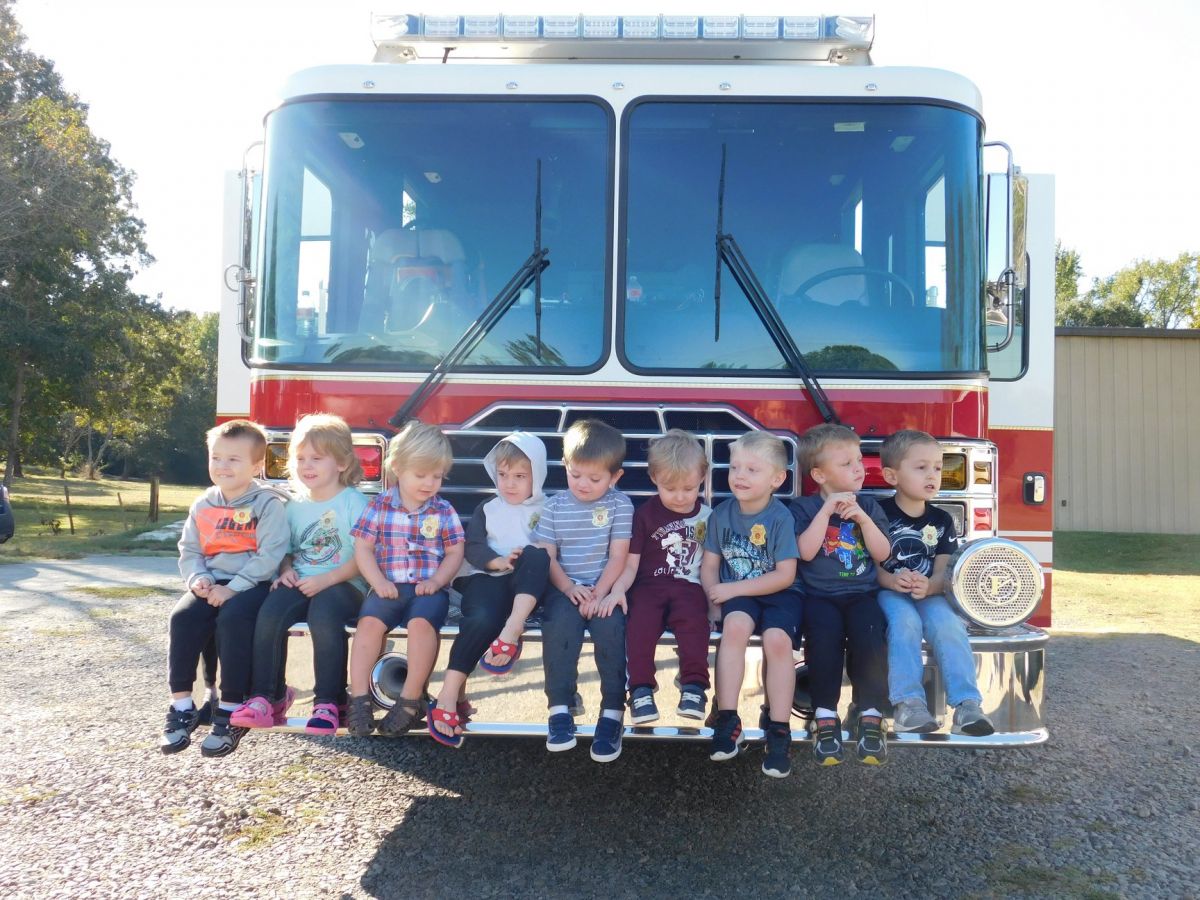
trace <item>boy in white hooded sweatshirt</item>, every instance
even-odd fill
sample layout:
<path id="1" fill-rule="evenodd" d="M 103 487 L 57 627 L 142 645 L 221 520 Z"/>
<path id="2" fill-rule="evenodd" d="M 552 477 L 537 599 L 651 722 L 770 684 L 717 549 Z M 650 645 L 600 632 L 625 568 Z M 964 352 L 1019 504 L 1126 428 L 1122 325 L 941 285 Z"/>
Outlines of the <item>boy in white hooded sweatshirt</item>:
<path id="1" fill-rule="evenodd" d="M 549 580 L 550 559 L 546 550 L 532 545 L 532 533 L 541 515 L 544 499 L 542 490 L 546 475 L 546 449 L 540 438 L 519 430 L 501 440 L 486 456 L 483 465 L 497 486 L 497 495 L 476 507 L 466 528 L 466 560 L 453 586 L 462 594 L 462 621 L 451 649 L 442 687 L 428 717 L 429 734 L 447 746 L 460 747 L 463 727 L 472 711 L 465 695 L 465 682 L 477 664 L 490 673 L 500 675 L 511 671 L 520 654 L 525 621 L 540 600 Z"/>

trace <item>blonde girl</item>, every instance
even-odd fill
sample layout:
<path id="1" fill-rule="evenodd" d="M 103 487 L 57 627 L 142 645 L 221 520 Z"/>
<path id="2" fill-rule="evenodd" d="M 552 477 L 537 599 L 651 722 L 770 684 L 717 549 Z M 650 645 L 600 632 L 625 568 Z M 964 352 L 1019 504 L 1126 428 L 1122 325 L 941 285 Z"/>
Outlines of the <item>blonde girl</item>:
<path id="1" fill-rule="evenodd" d="M 296 499 L 287 506 L 292 548 L 256 622 L 251 698 L 232 715 L 231 724 L 249 729 L 282 724 L 295 692 L 285 685 L 287 630 L 296 622 L 307 621 L 312 639 L 315 681 L 313 710 L 304 730 L 312 734 L 336 734 L 345 708 L 348 650 L 345 626 L 357 619 L 366 587 L 355 561 L 352 529 L 368 503 L 356 486 L 364 477 L 347 423 L 335 415 L 307 415 L 298 422 L 289 442 L 287 470 Z"/>

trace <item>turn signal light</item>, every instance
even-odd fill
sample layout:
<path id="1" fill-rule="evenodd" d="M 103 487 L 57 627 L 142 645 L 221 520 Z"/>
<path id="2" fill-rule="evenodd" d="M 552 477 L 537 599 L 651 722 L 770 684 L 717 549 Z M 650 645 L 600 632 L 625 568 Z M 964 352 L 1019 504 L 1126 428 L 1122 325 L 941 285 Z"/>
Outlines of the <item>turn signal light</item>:
<path id="1" fill-rule="evenodd" d="M 282 480 L 288 477 L 287 469 L 288 447 L 287 442 L 273 442 L 268 444 L 265 469 L 267 479 Z"/>
<path id="2" fill-rule="evenodd" d="M 992 463 L 989 461 L 975 462 L 973 466 L 975 484 L 992 484 Z"/>
<path id="3" fill-rule="evenodd" d="M 943 454 L 942 490 L 964 490 L 966 486 L 966 456 L 962 454 Z"/>
<path id="4" fill-rule="evenodd" d="M 380 447 L 371 445 L 355 445 L 354 451 L 362 467 L 364 474 L 364 479 L 368 481 L 380 481 L 382 472 L 383 452 Z"/>

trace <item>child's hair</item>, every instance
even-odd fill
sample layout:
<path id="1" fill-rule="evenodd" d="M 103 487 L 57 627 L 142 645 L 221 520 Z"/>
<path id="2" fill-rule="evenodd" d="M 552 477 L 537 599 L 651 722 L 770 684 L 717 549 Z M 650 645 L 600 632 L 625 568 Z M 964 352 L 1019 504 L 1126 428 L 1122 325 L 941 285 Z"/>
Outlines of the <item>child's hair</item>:
<path id="1" fill-rule="evenodd" d="M 502 465 L 510 466 L 514 464 L 523 462 L 529 464 L 532 468 L 532 463 L 528 456 L 512 441 L 505 439 L 497 443 L 493 451 L 493 460 L 497 470 Z"/>
<path id="2" fill-rule="evenodd" d="M 782 471 L 787 469 L 787 448 L 785 442 L 777 436 L 765 431 L 750 431 L 738 438 L 730 444 L 730 453 L 739 450 L 751 453 L 770 463 L 777 469 Z"/>
<path id="3" fill-rule="evenodd" d="M 389 442 L 386 463 L 389 470 L 395 474 L 420 464 L 433 465 L 440 465 L 444 474 L 448 473 L 453 463 L 453 454 L 449 440 L 436 425 L 425 424 L 413 419 Z"/>
<path id="4" fill-rule="evenodd" d="M 697 439 L 686 431 L 681 429 L 671 429 L 661 436 L 650 440 L 648 454 L 648 473 L 656 482 L 661 479 L 666 481 L 692 474 L 698 469 L 702 478 L 707 471 L 709 463 L 705 451 Z"/>
<path id="5" fill-rule="evenodd" d="M 563 457 L 565 464 L 596 463 L 605 467 L 611 473 L 617 472 L 622 466 L 625 458 L 626 444 L 623 434 L 608 424 L 596 419 L 582 419 L 572 424 L 563 437 Z"/>
<path id="6" fill-rule="evenodd" d="M 268 442 L 267 436 L 262 427 L 255 423 L 244 419 L 237 419 L 224 422 L 206 431 L 206 442 L 210 453 L 218 439 L 225 438 L 241 438 L 250 440 L 252 448 L 252 460 L 259 463 L 265 459 Z"/>
<path id="7" fill-rule="evenodd" d="M 307 443 L 315 452 L 334 458 L 339 466 L 347 467 L 339 474 L 338 481 L 342 486 L 356 485 L 363 479 L 364 475 L 361 465 L 354 451 L 353 436 L 346 422 L 338 416 L 326 414 L 313 414 L 302 417 L 292 433 L 288 448 L 287 473 L 294 486 L 300 488 L 300 482 L 296 470 L 297 455 L 302 444 Z"/>
<path id="8" fill-rule="evenodd" d="M 825 423 L 810 428 L 801 436 L 798 449 L 803 471 L 807 473 L 820 464 L 821 455 L 830 447 L 839 444 L 852 444 L 857 447 L 861 443 L 858 435 L 850 428 L 841 424 Z"/>
<path id="9" fill-rule="evenodd" d="M 882 467 L 897 469 L 913 447 L 921 445 L 932 445 L 940 448 L 938 441 L 931 435 L 923 431 L 915 430 L 902 430 L 894 433 L 884 440 L 880 453 Z"/>

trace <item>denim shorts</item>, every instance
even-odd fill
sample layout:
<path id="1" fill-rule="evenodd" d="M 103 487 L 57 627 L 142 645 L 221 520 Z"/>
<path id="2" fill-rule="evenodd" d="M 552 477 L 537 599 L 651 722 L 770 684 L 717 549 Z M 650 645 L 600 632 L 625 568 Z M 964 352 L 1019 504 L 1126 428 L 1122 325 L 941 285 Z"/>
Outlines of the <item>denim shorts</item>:
<path id="1" fill-rule="evenodd" d="M 802 620 L 802 595 L 797 591 L 788 589 L 776 593 L 760 596 L 738 596 L 727 601 L 722 605 L 723 617 L 733 612 L 741 612 L 750 616 L 755 624 L 755 634 L 761 635 L 769 628 L 780 628 L 794 641 L 800 628 Z"/>
<path id="2" fill-rule="evenodd" d="M 430 595 L 417 596 L 415 592 L 416 584 L 394 583 L 400 593 L 396 599 L 381 598 L 373 589 L 369 591 L 359 614 L 360 619 L 370 616 L 379 619 L 390 630 L 400 626 L 407 627 L 413 618 L 425 619 L 437 630 L 445 624 L 449 609 L 449 595 L 445 589 Z"/>

